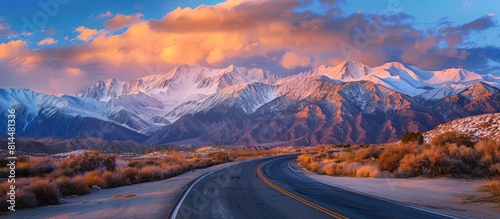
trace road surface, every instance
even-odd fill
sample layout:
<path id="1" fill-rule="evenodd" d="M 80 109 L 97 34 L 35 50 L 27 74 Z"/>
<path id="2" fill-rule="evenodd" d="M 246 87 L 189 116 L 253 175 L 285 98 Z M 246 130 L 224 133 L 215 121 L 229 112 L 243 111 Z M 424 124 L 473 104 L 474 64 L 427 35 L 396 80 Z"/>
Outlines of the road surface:
<path id="1" fill-rule="evenodd" d="M 199 178 L 190 185 L 171 214 L 171 218 L 181 219 L 186 218 L 233 218 L 237 219 L 246 218 L 312 218 L 316 219 L 325 218 L 450 218 L 444 215 L 370 197 L 320 183 L 294 172 L 288 164 L 295 159 L 297 155 L 283 155 L 285 156 L 272 157 L 242 162 L 210 173 Z"/>

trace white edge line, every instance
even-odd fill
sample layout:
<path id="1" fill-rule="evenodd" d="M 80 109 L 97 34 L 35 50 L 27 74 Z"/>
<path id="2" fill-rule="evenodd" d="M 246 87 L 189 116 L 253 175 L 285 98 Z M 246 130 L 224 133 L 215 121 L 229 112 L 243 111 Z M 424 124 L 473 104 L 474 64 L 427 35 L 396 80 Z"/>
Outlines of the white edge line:
<path id="1" fill-rule="evenodd" d="M 172 219 L 178 218 L 177 217 L 177 215 L 183 202 L 187 195 L 190 191 L 195 185 L 197 183 L 203 179 L 207 176 L 223 169 L 226 168 L 239 164 L 240 164 L 240 162 L 236 162 L 228 165 L 206 173 L 196 179 L 195 180 L 183 193 L 181 197 L 177 203 L 169 218 Z"/>
<path id="2" fill-rule="evenodd" d="M 296 160 L 292 160 L 287 165 L 290 170 L 296 174 L 300 176 L 305 177 L 314 181 L 318 183 L 323 184 L 330 187 L 336 187 L 347 191 L 377 199 L 384 201 L 401 205 L 407 207 L 426 212 L 431 213 L 445 217 L 454 218 L 465 218 L 462 216 L 460 216 L 452 214 L 440 212 L 425 208 L 410 205 L 403 203 L 398 202 L 387 198 L 376 196 L 374 195 L 361 192 L 350 189 L 345 188 L 327 184 L 314 179 L 314 178 L 309 177 L 299 173 L 294 168 L 290 166 L 291 163 L 295 161 Z"/>
<path id="3" fill-rule="evenodd" d="M 175 219 L 176 218 L 182 204 L 187 195 L 194 186 L 197 183 L 207 176 L 223 169 L 231 167 L 240 164 L 251 161 L 259 160 L 260 159 L 264 159 L 272 157 L 276 157 L 290 155 L 292 154 L 279 154 L 281 155 L 277 155 L 266 157 L 260 158 L 247 160 L 238 162 L 233 162 L 229 164 L 228 165 L 206 173 L 196 179 L 195 180 L 183 193 L 181 197 L 177 203 L 169 218 L 171 219 Z"/>

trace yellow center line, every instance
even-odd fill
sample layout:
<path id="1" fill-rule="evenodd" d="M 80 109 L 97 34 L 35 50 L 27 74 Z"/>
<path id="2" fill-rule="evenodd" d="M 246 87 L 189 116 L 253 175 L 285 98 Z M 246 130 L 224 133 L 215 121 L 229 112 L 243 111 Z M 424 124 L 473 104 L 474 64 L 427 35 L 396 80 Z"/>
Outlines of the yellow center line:
<path id="1" fill-rule="evenodd" d="M 257 167 L 257 172 L 260 178 L 267 184 L 273 188 L 288 196 L 297 200 L 309 206 L 329 215 L 335 218 L 342 219 L 347 219 L 347 217 L 341 215 L 328 209 L 311 202 L 292 193 L 287 191 L 273 183 L 264 176 L 261 171 L 263 165 L 269 162 L 270 161 L 268 161 L 261 164 Z"/>

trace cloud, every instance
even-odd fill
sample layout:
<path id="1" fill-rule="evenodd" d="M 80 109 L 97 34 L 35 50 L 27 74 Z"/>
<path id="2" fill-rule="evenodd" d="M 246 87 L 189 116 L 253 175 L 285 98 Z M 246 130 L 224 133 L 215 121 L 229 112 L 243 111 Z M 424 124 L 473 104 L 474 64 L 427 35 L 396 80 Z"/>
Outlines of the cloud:
<path id="1" fill-rule="evenodd" d="M 106 12 L 98 15 L 99 16 L 91 15 L 90 14 L 89 19 L 100 19 L 110 17 L 114 14 L 113 13 L 109 11 Z"/>
<path id="2" fill-rule="evenodd" d="M 114 17 L 104 22 L 104 24 L 108 29 L 113 30 L 121 29 L 121 28 L 129 26 L 141 20 L 142 14 L 127 15 L 117 14 Z"/>
<path id="3" fill-rule="evenodd" d="M 439 32 L 444 35 L 447 43 L 449 47 L 453 47 L 458 44 L 462 43 L 464 36 L 468 35 L 474 31 L 483 31 L 497 26 L 493 20 L 493 16 L 488 15 L 479 18 L 471 22 L 461 25 L 457 26 L 453 26 L 445 25 L 448 26 Z"/>
<path id="4" fill-rule="evenodd" d="M 441 37 L 433 37 L 431 38 L 427 38 L 420 40 L 415 43 L 415 48 L 422 54 L 428 54 L 428 51 L 431 49 L 436 49 L 439 43 L 442 40 Z"/>
<path id="5" fill-rule="evenodd" d="M 25 41 L 19 40 L 15 40 L 7 43 L 1 43 L 0 46 L 0 59 L 8 58 L 12 56 L 16 56 L 21 54 L 21 51 L 24 51 L 26 47 L 27 43 Z"/>
<path id="6" fill-rule="evenodd" d="M 0 18 L 0 37 L 12 38 L 17 36 L 18 34 L 10 28 L 10 24 L 5 21 L 4 20 L 1 16 Z"/>
<path id="7" fill-rule="evenodd" d="M 282 67 L 289 70 L 298 67 L 306 67 L 310 65 L 311 61 L 311 60 L 309 57 L 305 56 L 301 56 L 295 53 L 291 52 L 288 52 L 283 55 L 281 62 Z"/>
<path id="8" fill-rule="evenodd" d="M 458 27 L 458 30 L 465 32 L 463 33 L 468 33 L 469 31 L 473 31 L 484 30 L 495 26 L 495 24 L 493 21 L 491 16 L 484 16 L 482 17 L 477 19 L 471 22 Z"/>
<path id="9" fill-rule="evenodd" d="M 418 29 L 413 25 L 415 18 L 397 11 L 390 11 L 379 14 L 359 13 L 348 15 L 317 14 L 310 11 L 295 10 L 310 1 L 288 0 L 275 1 L 271 0 L 230 0 L 214 5 L 202 5 L 195 8 L 178 8 L 167 13 L 159 19 L 142 20 L 142 14 L 128 15 L 118 14 L 104 22 L 107 29 L 93 29 L 82 25 L 76 28 L 78 43 L 63 47 L 45 47 L 29 50 L 25 41 L 11 41 L 0 45 L 0 66 L 2 73 L 17 78 L 19 85 L 36 87 L 42 89 L 44 85 L 34 85 L 26 80 L 30 78 L 39 78 L 39 84 L 58 84 L 62 86 L 45 87 L 43 91 L 63 92 L 76 92 L 94 83 L 98 80 L 114 77 L 127 80 L 150 74 L 149 68 L 162 69 L 161 74 L 182 63 L 207 65 L 211 67 L 224 67 L 231 64 L 269 69 L 279 73 L 286 72 L 293 72 L 320 65 L 337 63 L 346 58 L 341 49 L 341 45 L 350 45 L 353 49 L 350 58 L 372 66 L 376 66 L 388 61 L 399 61 L 426 69 L 433 70 L 459 66 L 486 69 L 483 65 L 474 64 L 471 60 L 477 61 L 478 51 L 462 46 L 464 41 L 469 39 L 468 34 L 477 33 L 497 26 L 490 17 L 485 16 L 462 25 L 454 25 L 445 19 L 436 26 L 425 30 Z M 331 1 L 325 0 L 321 7 L 335 8 L 344 1 Z M 63 84 L 58 78 L 77 81 Z M 492 61 L 500 61 L 500 56 L 490 55 Z M 8 86 L 7 81 L 0 81 L 0 86 Z M 125 27 L 122 31 L 112 31 Z"/>
<path id="10" fill-rule="evenodd" d="M 79 68 L 73 67 L 69 67 L 65 69 L 65 71 L 72 75 L 79 75 L 83 74 L 83 71 Z"/>
<path id="11" fill-rule="evenodd" d="M 106 32 L 103 30 L 99 30 L 87 28 L 83 26 L 79 26 L 79 27 L 75 29 L 75 32 L 79 32 L 79 34 L 77 37 L 77 39 L 87 42 L 94 38 L 94 37 L 105 34 Z"/>
<path id="12" fill-rule="evenodd" d="M 46 38 L 42 40 L 37 43 L 38 46 L 45 45 L 51 45 L 55 43 L 57 43 L 57 41 L 52 38 L 48 37 L 49 38 Z"/>

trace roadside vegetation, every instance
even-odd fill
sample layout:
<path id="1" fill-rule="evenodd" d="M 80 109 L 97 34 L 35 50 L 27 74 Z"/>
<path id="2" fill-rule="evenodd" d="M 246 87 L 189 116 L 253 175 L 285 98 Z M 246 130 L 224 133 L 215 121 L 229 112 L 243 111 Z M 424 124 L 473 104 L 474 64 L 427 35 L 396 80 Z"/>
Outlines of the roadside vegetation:
<path id="1" fill-rule="evenodd" d="M 187 156 L 176 151 L 169 151 L 155 152 L 144 157 L 122 158 L 112 154 L 104 155 L 96 151 L 85 151 L 62 158 L 50 157 L 33 157 L 23 156 L 18 158 L 16 173 L 16 210 L 24 208 L 31 208 L 39 206 L 63 204 L 66 197 L 85 195 L 98 190 L 165 179 L 176 176 L 185 172 L 208 167 L 222 163 L 248 159 L 276 154 L 278 152 L 269 150 L 261 151 L 253 151 L 230 149 L 218 149 L 214 151 L 202 151 L 191 156 Z M 0 179 L 4 179 L 0 182 L 0 193 L 5 195 L 0 196 L 0 209 L 5 212 L 9 206 L 6 195 L 10 190 L 6 177 L 9 175 L 9 169 L 0 168 Z M 6 160 L 0 160 L 0 166 L 6 167 Z"/>
<path id="2" fill-rule="evenodd" d="M 487 192 L 491 195 L 485 197 L 479 198 L 474 198 L 474 200 L 472 201 L 479 202 L 495 202 L 499 204 L 500 207 L 500 177 L 495 177 L 497 178 L 489 180 L 486 183 L 478 187 L 477 190 L 483 192 Z"/>
<path id="3" fill-rule="evenodd" d="M 400 143 L 384 146 L 353 146 L 343 149 L 339 152 L 332 153 L 321 149 L 315 154 L 302 154 L 297 159 L 299 164 L 312 172 L 334 176 L 369 177 L 378 177 L 382 175 L 390 177 L 404 178 L 421 176 L 426 177 L 439 177 L 446 176 L 462 178 L 484 178 L 491 179 L 478 190 L 490 192 L 493 198 L 498 201 L 500 196 L 500 156 L 500 142 L 489 139 L 483 139 L 474 141 L 472 137 L 458 132 L 445 132 L 434 137 L 428 143 L 424 143 L 420 133 L 412 133 L 405 135 Z"/>
<path id="4" fill-rule="evenodd" d="M 313 172 L 334 176 L 368 177 L 379 177 L 380 172 L 375 165 L 375 160 L 379 158 L 381 150 L 372 146 L 367 148 L 359 148 L 355 149 L 349 148 L 337 153 L 329 153 L 327 149 L 321 149 L 320 147 L 318 154 L 303 154 L 298 156 L 297 160 L 300 165 Z"/>

